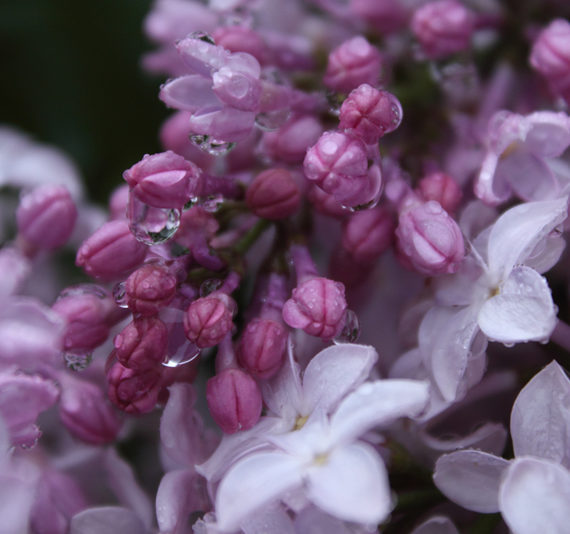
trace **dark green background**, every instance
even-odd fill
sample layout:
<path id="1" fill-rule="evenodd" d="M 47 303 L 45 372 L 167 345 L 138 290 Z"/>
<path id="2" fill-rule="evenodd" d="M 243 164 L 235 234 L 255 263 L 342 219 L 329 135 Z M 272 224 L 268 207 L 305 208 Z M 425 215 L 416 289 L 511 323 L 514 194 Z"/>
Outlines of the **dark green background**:
<path id="1" fill-rule="evenodd" d="M 143 53 L 154 48 L 142 33 L 142 22 L 151 5 L 151 0 L 0 0 L 0 43 L 2 71 L 0 89 L 0 122 L 13 125 L 32 135 L 38 140 L 56 145 L 68 153 L 79 166 L 92 199 L 105 203 L 110 191 L 122 181 L 121 173 L 147 153 L 158 151 L 158 127 L 168 112 L 156 96 L 162 79 L 143 72 L 139 62 Z"/>

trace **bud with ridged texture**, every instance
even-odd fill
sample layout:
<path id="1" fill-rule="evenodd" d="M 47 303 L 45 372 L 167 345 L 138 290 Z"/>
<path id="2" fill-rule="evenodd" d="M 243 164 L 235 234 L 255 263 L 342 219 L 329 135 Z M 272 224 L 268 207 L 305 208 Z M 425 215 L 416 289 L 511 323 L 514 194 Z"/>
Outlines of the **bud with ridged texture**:
<path id="1" fill-rule="evenodd" d="M 364 83 L 375 85 L 379 84 L 382 67 L 382 59 L 380 53 L 363 36 L 357 36 L 346 41 L 332 51 L 329 56 L 327 68 L 323 80 L 324 84 L 330 89 L 341 92 L 347 93 Z"/>
<path id="2" fill-rule="evenodd" d="M 88 275 L 105 280 L 114 280 L 123 276 L 142 263 L 147 252 L 147 247 L 138 241 L 131 232 L 127 220 L 115 220 L 106 223 L 81 244 L 76 257 L 76 265 L 82 267 Z"/>
<path id="3" fill-rule="evenodd" d="M 261 414 L 262 404 L 261 392 L 255 380 L 244 371 L 234 368 L 227 368 L 208 380 L 206 390 L 206 397 L 211 415 L 224 433 L 229 434 L 252 428 L 257 422 Z"/>
<path id="4" fill-rule="evenodd" d="M 199 298 L 191 303 L 184 317 L 184 328 L 187 338 L 200 348 L 205 348 L 217 345 L 233 327 L 233 316 L 236 306 L 235 302 L 227 294 L 217 292 L 205 297 Z"/>
<path id="5" fill-rule="evenodd" d="M 530 56 L 530 64 L 535 69 L 548 81 L 555 93 L 559 94 L 566 102 L 570 102 L 570 22 L 563 19 L 556 19 L 549 24 L 540 34 L 533 45 Z"/>
<path id="6" fill-rule="evenodd" d="M 123 177 L 139 200 L 148 205 L 155 208 L 182 208 L 192 197 L 197 196 L 201 193 L 201 171 L 196 165 L 171 151 L 150 155 L 145 155 L 142 160 L 123 173 Z"/>
<path id="7" fill-rule="evenodd" d="M 19 237 L 29 246 L 43 250 L 54 250 L 64 245 L 72 234 L 77 217 L 77 209 L 69 192 L 64 186 L 56 185 L 46 185 L 37 188 L 22 196 L 16 215 Z"/>
<path id="8" fill-rule="evenodd" d="M 166 355 L 168 340 L 168 333 L 166 325 L 156 317 L 143 317 L 135 319 L 124 328 L 114 339 L 115 353 L 118 361 L 126 367 L 133 369 L 144 369 L 154 367 L 164 361 Z"/>
<path id="9" fill-rule="evenodd" d="M 298 210 L 301 198 L 301 194 L 297 185 L 291 174 L 287 169 L 269 169 L 260 173 L 250 184 L 246 193 L 246 203 L 250 210 L 256 215 L 260 217 L 272 220 L 276 220 L 286 218 L 292 215 Z"/>
<path id="10" fill-rule="evenodd" d="M 156 315 L 161 309 L 170 303 L 176 294 L 177 284 L 176 276 L 169 271 L 166 267 L 156 264 L 150 263 L 144 265 L 132 273 L 127 279 L 125 283 L 125 287 L 126 301 L 129 308 L 132 312 L 146 316 Z"/>
<path id="11" fill-rule="evenodd" d="M 403 114 L 399 100 L 389 92 L 378 90 L 367 84 L 362 84 L 357 89 L 353 90 L 341 106 L 339 120 L 339 128 L 348 131 L 368 144 L 376 143 L 382 136 L 393 131 L 400 125 Z"/>
<path id="12" fill-rule="evenodd" d="M 106 399 L 104 394 L 98 386 L 90 382 L 73 377 L 68 373 L 64 372 L 57 375 L 62 388 L 59 406 L 59 414 L 62 422 L 72 435 L 89 444 L 98 445 L 112 442 L 116 437 L 121 427 L 121 421 Z"/>
<path id="13" fill-rule="evenodd" d="M 275 131 L 264 133 L 262 144 L 262 148 L 267 155 L 275 160 L 290 164 L 302 163 L 308 147 L 315 144 L 323 131 L 323 127 L 320 121 L 314 115 L 297 115 L 288 120 L 282 127 Z"/>
<path id="14" fill-rule="evenodd" d="M 418 186 L 418 192 L 423 199 L 427 201 L 432 200 L 437 201 L 448 213 L 453 214 L 459 206 L 462 198 L 462 193 L 460 188 L 456 181 L 450 176 L 442 172 L 434 172 L 422 178 Z"/>
<path id="15" fill-rule="evenodd" d="M 158 401 L 159 395 L 163 387 L 162 376 L 162 369 L 156 368 L 142 370 L 128 369 L 118 362 L 111 366 L 107 372 L 108 394 L 111 401 L 119 408 L 129 414 L 142 414 L 150 412 L 154 407 Z"/>
<path id="16" fill-rule="evenodd" d="M 420 43 L 426 56 L 432 59 L 442 58 L 467 49 L 470 44 L 471 37 L 475 27 L 475 18 L 473 12 L 455 0 L 438 0 L 424 5 L 415 11 L 411 23 L 412 31 Z"/>
<path id="17" fill-rule="evenodd" d="M 422 274 L 430 276 L 435 275 L 453 273 L 457 271 L 465 255 L 463 236 L 458 225 L 436 201 L 427 201 L 429 202 L 416 204 L 400 213 L 398 226 L 396 230 L 397 246 L 397 254 L 404 265 Z"/>

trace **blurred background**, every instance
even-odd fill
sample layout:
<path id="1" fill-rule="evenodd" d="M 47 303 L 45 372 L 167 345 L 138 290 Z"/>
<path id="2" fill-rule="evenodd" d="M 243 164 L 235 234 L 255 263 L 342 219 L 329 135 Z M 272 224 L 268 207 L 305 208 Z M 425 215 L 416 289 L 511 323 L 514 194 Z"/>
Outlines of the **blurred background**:
<path id="1" fill-rule="evenodd" d="M 55 145 L 65 151 L 79 167 L 91 199 L 104 204 L 111 190 L 122 181 L 122 172 L 140 159 L 144 154 L 159 151 L 158 130 L 168 111 L 158 99 L 158 88 L 164 80 L 144 73 L 139 63 L 143 53 L 151 49 L 151 45 L 143 35 L 142 24 L 152 0 L 1 0 L 0 5 L 0 49 L 2 53 L 2 82 L 0 86 L 0 123 L 13 125 L 40 141 Z"/>

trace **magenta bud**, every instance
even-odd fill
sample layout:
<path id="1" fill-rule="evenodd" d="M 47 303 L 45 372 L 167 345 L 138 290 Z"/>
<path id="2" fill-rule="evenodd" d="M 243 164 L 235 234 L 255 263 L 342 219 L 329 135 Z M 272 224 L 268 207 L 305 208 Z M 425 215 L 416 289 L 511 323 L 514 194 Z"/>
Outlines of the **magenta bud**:
<path id="1" fill-rule="evenodd" d="M 129 187 L 127 184 L 123 184 L 115 189 L 112 194 L 109 201 L 110 219 L 122 219 L 126 218 L 127 214 L 127 209 L 129 198 Z"/>
<path id="2" fill-rule="evenodd" d="M 283 325 L 273 320 L 256 318 L 247 324 L 237 348 L 237 357 L 241 366 L 256 378 L 261 379 L 268 379 L 275 375 L 281 367 L 288 337 L 288 331 Z"/>
<path id="3" fill-rule="evenodd" d="M 123 173 L 123 177 L 131 188 L 136 197 L 144 203 L 154 208 L 181 208 L 194 196 L 199 196 L 201 188 L 201 171 L 196 165 L 171 151 L 150 155 L 145 155 L 142 160 Z"/>
<path id="4" fill-rule="evenodd" d="M 150 412 L 156 404 L 163 386 L 161 368 L 154 368 L 139 370 L 131 369 L 124 367 L 121 363 L 117 362 L 111 366 L 107 373 L 108 389 L 108 394 L 111 401 L 119 408 L 129 414 L 142 414 Z"/>
<path id="5" fill-rule="evenodd" d="M 330 53 L 326 72 L 322 82 L 329 88 L 336 91 L 347 93 L 364 83 L 374 85 L 378 84 L 382 67 L 382 59 L 380 53 L 363 36 L 358 36 L 346 41 Z"/>
<path id="6" fill-rule="evenodd" d="M 120 363 L 129 368 L 134 369 L 142 369 L 154 367 L 165 359 L 168 342 L 168 333 L 166 325 L 156 317 L 144 317 L 135 319 L 124 328 L 114 339 L 115 352 L 116 356 Z"/>
<path id="7" fill-rule="evenodd" d="M 146 246 L 138 241 L 131 232 L 127 220 L 114 220 L 106 223 L 81 244 L 76 257 L 76 265 L 82 267 L 90 276 L 106 280 L 112 280 L 122 277 L 133 269 L 143 261 L 147 251 Z"/>
<path id="8" fill-rule="evenodd" d="M 228 368 L 208 380 L 206 390 L 206 397 L 210 412 L 214 420 L 220 427 L 224 433 L 229 434 L 252 428 L 257 422 L 261 414 L 262 404 L 262 397 L 258 386 L 254 379 L 245 372 L 235 368 Z"/>
<path id="9" fill-rule="evenodd" d="M 222 293 L 214 293 L 209 296 L 197 299 L 191 303 L 184 317 L 184 328 L 187 338 L 194 343 L 200 348 L 204 348 L 217 345 L 233 327 L 233 323 L 232 319 L 235 308 L 235 302 L 228 296 Z"/>
<path id="10" fill-rule="evenodd" d="M 19 204 L 16 215 L 19 235 L 28 243 L 35 247 L 45 250 L 53 250 L 62 246 L 67 242 L 74 228 L 77 217 L 77 211 L 73 200 L 69 192 L 64 186 L 56 185 L 47 185 L 36 188 L 22 197 Z"/>
<path id="11" fill-rule="evenodd" d="M 67 321 L 63 342 L 63 351 L 83 350 L 88 352 L 93 350 L 104 342 L 109 334 L 108 315 L 110 306 L 108 301 L 93 294 L 73 294 L 60 298 L 53 304 L 52 309 Z"/>
<path id="12" fill-rule="evenodd" d="M 398 229 L 396 229 L 397 251 L 404 264 L 420 273 L 427 275 L 436 275 L 456 272 L 464 256 L 464 243 L 461 231 L 456 223 L 441 206 L 441 205 L 433 200 L 422 204 L 418 204 L 400 213 Z"/>
<path id="13" fill-rule="evenodd" d="M 156 264 L 149 263 L 142 266 L 132 273 L 127 279 L 125 283 L 125 291 L 127 299 L 127 305 L 132 312 L 147 316 L 156 315 L 160 309 L 169 304 L 175 296 L 177 288 L 177 281 L 176 276 L 169 271 L 166 267 Z"/>
<path id="14" fill-rule="evenodd" d="M 361 140 L 341 132 L 324 132 L 316 144 L 307 151 L 303 166 L 306 178 L 331 195 L 342 204 L 356 197 L 361 193 L 365 193 L 368 187 L 368 159 L 365 145 Z"/>
<path id="15" fill-rule="evenodd" d="M 267 47 L 259 34 L 251 29 L 244 26 L 233 25 L 227 26 L 218 26 L 212 36 L 217 45 L 231 52 L 244 52 L 249 54 L 256 58 L 259 63 L 263 64 L 267 56 Z"/>
<path id="16" fill-rule="evenodd" d="M 368 264 L 375 261 L 384 251 L 388 249 L 393 239 L 395 227 L 391 214 L 385 209 L 378 207 L 358 212 L 354 214 L 349 218 L 345 220 L 343 227 L 342 238 L 342 246 L 358 264 Z"/>
<path id="17" fill-rule="evenodd" d="M 456 181 L 448 175 L 442 172 L 435 172 L 426 176 L 419 181 L 418 191 L 422 198 L 427 201 L 432 200 L 437 201 L 448 213 L 453 214 L 459 206 L 462 198 L 462 193 Z"/>
<path id="18" fill-rule="evenodd" d="M 425 54 L 430 58 L 435 59 L 444 57 L 468 48 L 475 25 L 474 14 L 459 2 L 455 0 L 438 0 L 426 4 L 416 10 L 411 21 L 411 27 L 412 31 L 420 43 Z"/>
<path id="19" fill-rule="evenodd" d="M 360 138 L 367 144 L 375 143 L 384 135 L 393 131 L 400 125 L 403 115 L 401 106 L 398 99 L 388 91 L 380 91 L 367 84 L 363 84 L 353 90 L 341 106 L 339 120 L 340 120 L 339 129 L 348 130 L 354 135 Z"/>
<path id="20" fill-rule="evenodd" d="M 530 56 L 530 63 L 550 84 L 555 92 L 559 94 L 568 102 L 570 102 L 570 22 L 563 19 L 557 19 L 553 21 L 542 31 L 533 45 Z"/>
<path id="21" fill-rule="evenodd" d="M 256 215 L 260 217 L 272 220 L 282 219 L 290 216 L 298 210 L 301 198 L 301 194 L 297 185 L 291 174 L 287 169 L 269 169 L 260 173 L 250 184 L 246 193 L 246 203 L 250 210 Z"/>
<path id="22" fill-rule="evenodd" d="M 98 386 L 90 382 L 73 377 L 67 373 L 60 373 L 60 380 L 62 391 L 59 406 L 59 414 L 62 422 L 72 435 L 89 444 L 100 445 L 111 442 L 115 439 L 121 427 L 121 422 L 106 399 L 104 394 Z"/>
<path id="23" fill-rule="evenodd" d="M 347 306 L 345 295 L 345 289 L 343 284 L 323 277 L 314 277 L 302 283 L 293 290 L 291 298 L 285 302 L 283 309 L 283 319 L 290 327 L 303 329 L 307 334 L 319 337 L 323 339 L 331 339 L 338 335 L 344 326 Z"/>

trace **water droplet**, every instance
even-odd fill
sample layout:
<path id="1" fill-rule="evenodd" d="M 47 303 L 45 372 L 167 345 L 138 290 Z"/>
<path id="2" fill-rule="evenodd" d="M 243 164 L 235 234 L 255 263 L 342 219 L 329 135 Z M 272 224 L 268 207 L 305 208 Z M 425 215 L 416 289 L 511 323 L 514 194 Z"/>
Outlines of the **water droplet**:
<path id="1" fill-rule="evenodd" d="M 356 206 L 352 206 L 352 207 L 343 205 L 341 206 L 352 212 L 357 212 L 362 211 L 373 208 L 374 207 L 378 204 L 379 200 L 378 198 L 373 199 L 367 203 L 361 204 Z"/>
<path id="2" fill-rule="evenodd" d="M 282 126 L 288 119 L 290 115 L 290 110 L 286 108 L 278 110 L 258 113 L 255 118 L 255 123 L 258 128 L 264 131 L 272 131 L 276 130 Z"/>
<path id="3" fill-rule="evenodd" d="M 206 211 L 211 213 L 215 213 L 219 209 L 223 203 L 224 199 L 223 195 L 218 194 L 216 195 L 211 195 L 207 197 L 202 198 L 199 204 Z"/>
<path id="4" fill-rule="evenodd" d="M 515 344 L 511 342 L 507 343 L 508 342 L 503 343 L 503 344 L 506 348 L 510 348 L 514 347 Z"/>
<path id="5" fill-rule="evenodd" d="M 215 45 L 215 42 L 212 36 L 207 33 L 208 32 L 202 31 L 194 31 L 196 32 L 192 32 L 189 36 L 190 38 L 199 40 L 210 44 Z"/>
<path id="6" fill-rule="evenodd" d="M 127 213 L 129 218 L 129 228 L 137 240 L 147 245 L 153 245 L 165 242 L 175 234 L 180 224 L 180 211 L 176 209 L 168 209 L 156 208 L 149 206 L 141 201 L 134 195 L 130 195 Z"/>
<path id="7" fill-rule="evenodd" d="M 189 342 L 187 342 L 181 346 L 172 354 L 167 354 L 167 358 L 162 364 L 163 366 L 168 367 L 177 367 L 189 363 L 199 357 L 201 351 L 197 346 Z"/>
<path id="8" fill-rule="evenodd" d="M 186 338 L 183 326 L 184 311 L 171 308 L 163 311 L 168 312 L 162 316 L 168 328 L 168 344 L 166 358 L 161 364 L 166 367 L 177 367 L 188 363 L 199 357 L 200 353 L 200 349 Z"/>
<path id="9" fill-rule="evenodd" d="M 196 196 L 195 197 L 191 197 L 189 201 L 185 204 L 183 208 L 184 210 L 185 211 L 192 208 L 200 203 L 200 198 Z"/>
<path id="10" fill-rule="evenodd" d="M 360 326 L 358 318 L 355 312 L 351 310 L 347 310 L 345 320 L 345 324 L 342 330 L 338 336 L 332 341 L 335 343 L 351 343 L 355 342 L 358 338 L 360 333 Z"/>
<path id="11" fill-rule="evenodd" d="M 100 299 L 104 299 L 108 297 L 108 292 L 103 288 L 95 284 L 86 283 L 84 284 L 79 284 L 67 287 L 68 288 L 63 289 L 59 295 L 57 301 L 65 297 L 87 295 L 91 295 L 95 296 Z"/>
<path id="12" fill-rule="evenodd" d="M 92 353 L 72 352 L 67 352 L 63 354 L 63 356 L 66 365 L 70 370 L 77 371 L 82 371 L 88 367 L 92 360 Z"/>
<path id="13" fill-rule="evenodd" d="M 328 111 L 333 115 L 337 117 L 340 115 L 340 109 L 343 103 L 346 98 L 346 95 L 337 92 L 327 91 L 325 96 L 328 104 Z"/>
<path id="14" fill-rule="evenodd" d="M 222 283 L 222 279 L 212 278 L 206 280 L 200 285 L 199 294 L 201 298 L 205 297 L 209 295 L 221 287 Z"/>
<path id="15" fill-rule="evenodd" d="M 114 287 L 112 291 L 113 297 L 117 305 L 121 308 L 128 308 L 127 302 L 127 298 L 125 288 L 125 282 L 118 282 Z"/>
<path id="16" fill-rule="evenodd" d="M 210 136 L 201 134 L 190 135 L 190 141 L 200 149 L 212 155 L 217 156 L 227 155 L 234 147 L 235 143 L 215 139 Z"/>

